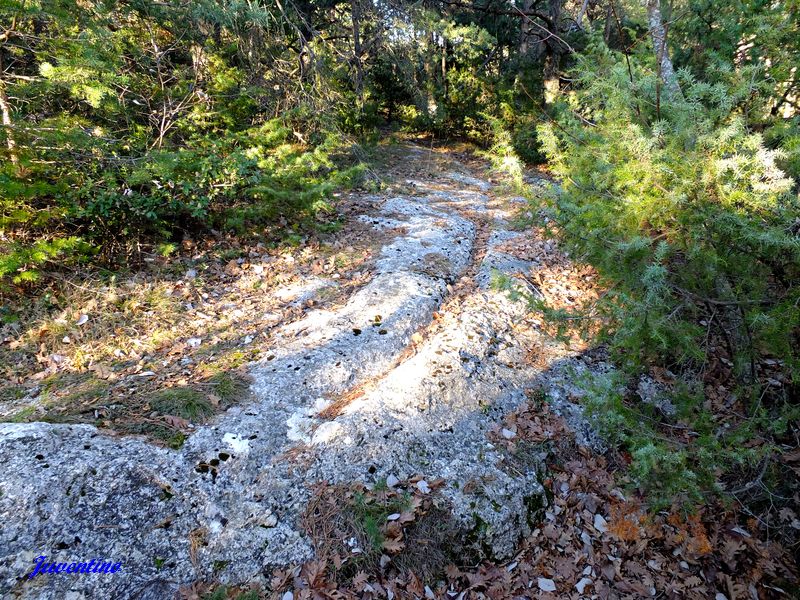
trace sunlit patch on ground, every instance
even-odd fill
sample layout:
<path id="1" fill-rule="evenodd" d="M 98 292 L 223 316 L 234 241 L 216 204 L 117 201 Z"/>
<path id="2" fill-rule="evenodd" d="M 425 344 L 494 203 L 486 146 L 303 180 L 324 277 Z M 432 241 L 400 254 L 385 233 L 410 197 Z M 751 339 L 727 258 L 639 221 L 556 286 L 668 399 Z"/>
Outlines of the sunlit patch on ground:
<path id="1" fill-rule="evenodd" d="M 370 263 L 376 251 L 393 232 L 376 233 L 355 217 L 369 201 L 353 195 L 339 201 L 339 213 L 348 233 L 316 234 L 301 245 L 283 244 L 274 247 L 232 239 L 187 240 L 177 252 L 167 256 L 149 256 L 142 271 L 130 274 L 83 273 L 61 278 L 50 290 L 33 301 L 11 300 L 4 307 L 0 338 L 0 418 L 11 422 L 44 421 L 60 423 L 90 423 L 124 433 L 143 434 L 177 448 L 194 425 L 204 423 L 213 414 L 249 397 L 247 364 L 262 357 L 271 344 L 271 330 L 299 318 L 310 308 L 335 307 L 370 279 Z"/>

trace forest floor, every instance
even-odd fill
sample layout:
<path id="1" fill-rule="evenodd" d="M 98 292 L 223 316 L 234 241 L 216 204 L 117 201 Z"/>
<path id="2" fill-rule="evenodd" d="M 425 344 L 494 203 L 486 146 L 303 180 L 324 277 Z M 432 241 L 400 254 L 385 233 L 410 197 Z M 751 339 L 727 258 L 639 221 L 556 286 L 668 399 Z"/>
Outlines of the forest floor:
<path id="1" fill-rule="evenodd" d="M 592 268 L 572 261 L 545 232 L 545 224 L 528 202 L 510 192 L 467 147 L 397 144 L 380 147 L 375 168 L 385 185 L 378 194 L 350 193 L 337 198 L 337 214 L 323 217 L 317 232 L 269 243 L 222 237 L 186 241 L 170 255 L 146 255 L 141 270 L 127 274 L 87 273 L 63 276 L 51 292 L 13 310 L 0 335 L 0 419 L 0 441 L 8 453 L 22 447 L 21 432 L 40 445 L 52 426 L 90 424 L 100 428 L 105 452 L 119 454 L 121 478 L 149 446 L 161 448 L 152 464 L 190 466 L 169 484 L 170 509 L 154 508 L 146 519 L 122 503 L 118 517 L 136 524 L 130 544 L 141 555 L 135 584 L 103 589 L 125 597 L 233 598 L 245 594 L 288 600 L 306 598 L 787 598 L 797 575 L 791 554 L 743 507 L 714 505 L 688 516 L 678 506 L 653 514 L 630 484 L 625 453 L 603 447 L 581 415 L 581 374 L 613 369 L 602 351 L 575 337 L 557 342 L 549 325 L 526 305 L 526 296 L 544 298 L 553 306 L 569 308 L 601 294 Z M 57 578 L 11 582 L 25 555 L 0 536 L 9 549 L 0 553 L 1 590 L 20 597 L 56 597 L 67 590 Z M 48 547 L 56 542 L 57 530 L 30 519 L 9 535 Z M 255 525 L 248 505 L 266 498 L 271 510 Z M 235 449 L 198 463 L 219 442 L 216 431 Z M 14 483 L 6 482 L 0 515 L 14 508 Z M 90 434 L 78 429 L 59 429 L 65 446 Z M 187 546 L 174 560 L 162 550 L 168 544 Z M 157 526 L 159 556 L 147 532 Z M 248 445 L 243 434 L 253 431 L 262 437 Z M 79 534 L 88 549 L 92 549 L 92 532 Z M 62 476 L 84 479 L 87 471 L 78 469 Z M 301 537 L 308 551 L 288 547 Z M 256 557 L 256 565 L 240 565 L 243 556 Z M 69 588 L 88 598 L 95 589 Z M 200 497 L 205 513 L 191 503 Z"/>

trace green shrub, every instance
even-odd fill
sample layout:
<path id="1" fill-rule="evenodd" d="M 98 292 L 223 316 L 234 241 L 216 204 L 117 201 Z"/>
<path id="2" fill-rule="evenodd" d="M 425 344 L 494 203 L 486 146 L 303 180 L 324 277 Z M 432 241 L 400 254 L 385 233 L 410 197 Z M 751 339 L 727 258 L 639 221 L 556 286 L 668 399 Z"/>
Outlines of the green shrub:
<path id="1" fill-rule="evenodd" d="M 18 243 L 11 243 L 0 249 L 0 283 L 5 279 L 9 279 L 16 284 L 35 281 L 39 278 L 38 268 L 51 260 L 69 258 L 79 258 L 89 255 L 92 251 L 92 247 L 76 235 L 64 238 L 56 238 L 49 240 L 39 240 L 30 244 Z"/>
<path id="2" fill-rule="evenodd" d="M 735 111 L 735 98 L 749 94 L 748 88 L 730 89 L 686 80 L 683 99 L 662 107 L 660 116 L 655 113 L 654 72 L 640 65 L 633 85 L 623 64 L 609 50 L 583 60 L 575 74 L 580 85 L 578 99 L 561 105 L 558 129 L 548 124 L 540 126 L 541 137 L 562 186 L 554 196 L 553 213 L 573 250 L 590 261 L 613 286 L 602 302 L 612 326 L 606 329 L 613 346 L 634 367 L 647 358 L 665 357 L 679 364 L 702 362 L 708 350 L 699 317 L 716 306 L 717 324 L 731 336 L 740 375 L 747 369 L 754 353 L 766 352 L 783 357 L 795 374 L 798 364 L 797 338 L 800 321 L 800 239 L 797 232 L 800 204 L 791 182 L 777 166 L 782 151 L 766 149 L 760 135 L 750 132 Z"/>
<path id="3" fill-rule="evenodd" d="M 152 409 L 164 415 L 180 417 L 195 422 L 203 422 L 214 413 L 214 408 L 206 395 L 194 389 L 182 387 L 177 387 L 163 390 L 154 395 L 150 402 Z"/>
<path id="4" fill-rule="evenodd" d="M 700 502 L 709 496 L 726 492 L 721 477 L 733 471 L 753 468 L 776 448 L 769 444 L 751 448 L 745 443 L 759 432 L 768 431 L 771 417 L 766 409 L 760 409 L 741 427 L 721 435 L 712 414 L 704 407 L 701 395 L 695 390 L 678 386 L 670 400 L 675 404 L 676 412 L 671 417 L 661 413 L 656 407 L 626 395 L 627 377 L 623 372 L 604 373 L 579 378 L 577 382 L 585 394 L 583 401 L 586 418 L 609 445 L 630 453 L 630 469 L 626 474 L 632 486 L 647 494 L 650 505 L 655 509 Z M 689 436 L 674 436 L 675 431 L 692 431 Z"/>
<path id="5" fill-rule="evenodd" d="M 489 124 L 490 136 L 493 143 L 483 154 L 490 162 L 494 171 L 503 176 L 510 190 L 517 193 L 523 193 L 525 189 L 524 178 L 524 165 L 514 148 L 512 135 L 508 130 L 501 119 L 485 113 L 480 116 Z"/>
<path id="6" fill-rule="evenodd" d="M 327 202 L 334 190 L 356 184 L 364 170 L 360 164 L 340 169 L 333 158 L 348 151 L 335 135 L 329 135 L 310 146 L 303 146 L 293 137 L 288 115 L 241 131 L 196 136 L 184 148 L 148 150 L 133 160 L 119 160 L 112 152 L 100 157 L 100 146 L 87 136 L 80 140 L 82 151 L 99 154 L 96 162 L 76 163 L 66 151 L 40 151 L 47 165 L 15 177 L 11 173 L 0 179 L 0 202 L 7 208 L 0 213 L 0 229 L 14 240 L 0 252 L 0 280 L 8 279 L 18 283 L 36 278 L 36 268 L 55 259 L 89 256 L 92 246 L 104 250 L 131 237 L 146 235 L 155 240 L 168 238 L 175 227 L 201 229 L 210 225 L 246 232 L 283 216 L 298 220 L 330 208 Z M 31 238 L 46 237 L 56 228 L 70 230 L 79 235 L 27 241 Z"/>
<path id="7" fill-rule="evenodd" d="M 631 72 L 621 57 L 600 44 L 579 61 L 574 73 L 575 93 L 558 102 L 555 123 L 540 125 L 539 136 L 561 185 L 550 196 L 549 210 L 572 254 L 595 265 L 608 289 L 594 308 L 604 319 L 603 335 L 619 364 L 634 375 L 653 364 L 665 365 L 693 380 L 721 352 L 733 361 L 735 390 L 747 413 L 737 426 L 721 430 L 705 407 L 702 393 L 686 394 L 680 421 L 699 435 L 684 446 L 657 434 L 665 419 L 646 405 L 607 389 L 587 401 L 590 414 L 613 442 L 628 448 L 632 457 L 632 477 L 660 501 L 676 494 L 693 500 L 720 489 L 720 478 L 759 457 L 740 448 L 744 439 L 769 432 L 771 423 L 788 419 L 792 409 L 780 393 L 769 392 L 759 380 L 754 366 L 765 356 L 779 357 L 793 385 L 800 373 L 800 203 L 792 181 L 778 167 L 792 152 L 766 146 L 761 135 L 749 129 L 738 107 L 753 91 L 749 80 L 736 85 L 698 82 L 682 72 L 683 98 L 657 98 L 656 72 L 649 54 L 631 56 Z"/>
<path id="8" fill-rule="evenodd" d="M 243 6 L 217 6 L 212 3 L 98 3 L 89 10 L 72 2 L 50 4 L 10 2 L 0 8 L 0 19 L 9 26 L 4 47 L 7 74 L 0 80 L 11 125 L 0 132 L 0 282 L 25 283 L 47 264 L 88 257 L 93 247 L 105 262 L 128 258 L 142 247 L 177 241 L 185 234 L 213 226 L 256 231 L 273 219 L 300 220 L 326 208 L 332 190 L 359 178 L 337 118 L 348 97 L 341 85 L 341 72 L 333 70 L 315 89 L 323 99 L 281 88 L 270 81 L 293 51 L 279 42 L 263 51 L 264 64 L 247 64 L 245 47 L 253 31 L 267 39 L 281 39 L 283 31 L 268 9 L 253 11 Z M 351 110 L 362 123 L 368 117 Z"/>

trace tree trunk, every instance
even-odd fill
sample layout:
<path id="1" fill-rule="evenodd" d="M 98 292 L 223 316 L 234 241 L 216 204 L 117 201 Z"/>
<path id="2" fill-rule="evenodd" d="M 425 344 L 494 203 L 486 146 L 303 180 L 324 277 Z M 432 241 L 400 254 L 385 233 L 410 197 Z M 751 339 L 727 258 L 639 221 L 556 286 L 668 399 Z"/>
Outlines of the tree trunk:
<path id="1" fill-rule="evenodd" d="M 660 7 L 660 0 L 645 0 L 647 9 L 649 29 L 651 33 L 660 78 L 663 82 L 668 98 L 682 97 L 681 90 L 670 58 L 667 43 L 667 31 L 662 18 Z"/>
<path id="2" fill-rule="evenodd" d="M 519 53 L 521 57 L 527 57 L 531 50 L 530 44 L 531 28 L 527 18 L 522 18 L 520 21 Z M 533 4 L 533 0 L 523 0 L 522 7 L 522 11 L 526 13 L 531 10 Z"/>
<path id="3" fill-rule="evenodd" d="M 556 37 L 543 38 L 541 44 L 546 50 L 544 69 L 544 84 L 545 102 L 549 104 L 553 103 L 559 95 L 560 85 L 560 66 L 562 54 L 566 51 L 562 41 L 557 37 L 559 33 L 558 25 L 561 19 L 562 5 L 562 0 L 549 0 L 548 7 L 548 16 L 552 24 L 553 29 L 553 33 Z"/>
<path id="4" fill-rule="evenodd" d="M 424 76 L 424 101 L 425 105 L 424 110 L 426 115 L 432 119 L 436 116 L 438 109 L 438 105 L 436 101 L 436 80 L 437 78 L 435 66 L 429 57 L 435 55 L 437 44 L 435 35 L 433 31 L 428 33 L 426 40 L 427 47 L 426 54 L 423 60 Z"/>
<path id="5" fill-rule="evenodd" d="M 361 15 L 359 0 L 351 0 L 351 12 L 353 43 L 353 64 L 355 69 L 354 86 L 359 103 L 362 104 L 363 98 L 363 76 L 362 49 L 360 33 Z"/>
<path id="6" fill-rule="evenodd" d="M 446 102 L 448 95 L 447 68 L 447 40 L 443 39 L 442 45 L 441 62 L 441 76 L 443 91 L 443 97 Z"/>
<path id="7" fill-rule="evenodd" d="M 19 159 L 13 132 L 13 126 L 11 118 L 11 108 L 6 91 L 6 82 L 0 77 L 0 116 L 2 119 L 2 126 L 5 132 L 7 147 L 10 161 L 17 171 L 19 171 Z M 4 73 L 4 67 L 2 53 L 2 49 L 0 46 L 0 74 Z"/>
<path id="8" fill-rule="evenodd" d="M 576 17 L 576 24 L 580 29 L 584 29 L 583 22 L 584 16 L 587 10 L 588 6 L 589 0 L 583 0 L 582 4 Z"/>
<path id="9" fill-rule="evenodd" d="M 19 160 L 16 148 L 16 143 L 12 131 L 11 110 L 5 90 L 5 83 L 0 80 L 0 112 L 2 115 L 2 124 L 5 131 L 7 147 L 10 161 L 14 167 L 18 169 L 19 165 Z"/>
<path id="10" fill-rule="evenodd" d="M 200 43 L 192 43 L 190 48 L 193 70 L 195 78 L 195 83 L 203 82 L 206 78 L 206 75 L 208 71 L 208 56 L 203 45 Z"/>
<path id="11" fill-rule="evenodd" d="M 613 28 L 614 20 L 614 9 L 613 2 L 616 0 L 609 0 L 606 12 L 605 26 L 604 31 L 604 40 L 606 45 L 610 48 L 612 48 L 611 37 L 614 27 Z"/>

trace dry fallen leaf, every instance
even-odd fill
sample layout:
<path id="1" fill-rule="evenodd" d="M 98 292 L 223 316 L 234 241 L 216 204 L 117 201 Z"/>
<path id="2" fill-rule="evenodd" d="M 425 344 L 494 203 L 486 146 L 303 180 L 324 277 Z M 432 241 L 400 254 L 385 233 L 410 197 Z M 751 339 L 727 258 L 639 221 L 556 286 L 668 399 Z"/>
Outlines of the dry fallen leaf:
<path id="1" fill-rule="evenodd" d="M 177 428 L 181 429 L 189 427 L 189 422 L 187 420 L 177 416 L 169 415 L 165 415 L 163 418 L 166 423 L 171 426 Z"/>
<path id="2" fill-rule="evenodd" d="M 390 553 L 393 554 L 399 553 L 404 547 L 403 541 L 399 539 L 390 538 L 383 541 L 382 547 Z"/>

